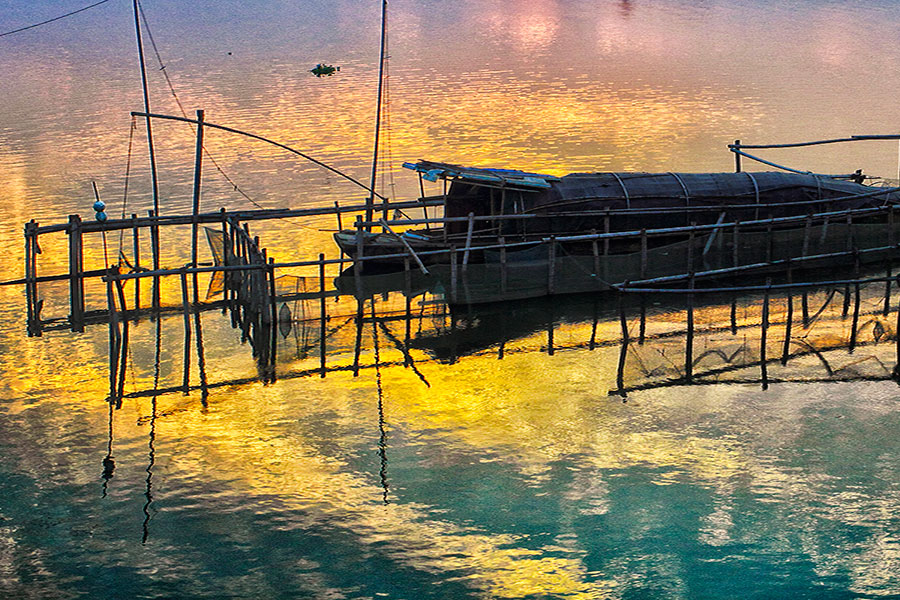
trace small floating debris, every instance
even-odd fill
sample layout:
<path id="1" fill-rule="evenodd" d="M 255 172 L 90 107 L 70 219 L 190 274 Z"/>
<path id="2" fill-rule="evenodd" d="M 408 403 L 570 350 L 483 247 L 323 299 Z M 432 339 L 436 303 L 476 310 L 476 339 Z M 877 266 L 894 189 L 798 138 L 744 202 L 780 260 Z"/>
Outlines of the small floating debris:
<path id="1" fill-rule="evenodd" d="M 318 77 L 327 76 L 332 76 L 336 72 L 340 72 L 340 66 L 337 67 L 320 63 L 316 65 L 317 66 L 309 71 L 314 74 Z"/>

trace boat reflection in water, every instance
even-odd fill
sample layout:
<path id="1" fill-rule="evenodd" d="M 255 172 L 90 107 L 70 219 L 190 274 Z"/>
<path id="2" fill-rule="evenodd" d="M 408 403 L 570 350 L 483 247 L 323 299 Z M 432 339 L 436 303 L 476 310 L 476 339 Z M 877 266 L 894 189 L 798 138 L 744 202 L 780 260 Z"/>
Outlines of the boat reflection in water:
<path id="1" fill-rule="evenodd" d="M 770 283 L 729 288 L 653 289 L 624 288 L 614 291 L 481 304 L 450 303 L 439 277 L 408 271 L 358 276 L 346 272 L 333 280 L 334 288 L 321 290 L 321 279 L 287 276 L 276 279 L 274 302 L 278 319 L 245 324 L 240 307 L 230 303 L 233 326 L 243 330 L 242 340 L 250 343 L 262 381 L 316 376 L 389 367 L 413 368 L 426 386 L 428 382 L 416 366 L 430 363 L 455 364 L 469 357 L 531 353 L 555 354 L 570 351 L 615 351 L 615 380 L 597 381 L 613 394 L 626 398 L 629 392 L 668 386 L 755 383 L 765 388 L 771 383 L 895 379 L 897 359 L 897 282 L 891 277 L 859 277 L 822 284 Z M 253 382 L 254 378 L 215 382 L 206 380 L 199 312 L 193 320 L 201 383 L 191 386 L 189 373 L 167 391 L 202 389 Z M 459 281 L 462 288 L 471 277 L 483 281 L 482 265 L 474 265 Z M 117 396 L 118 383 L 110 397 L 145 396 L 146 390 Z M 120 364 L 127 347 L 123 346 L 110 365 Z"/>

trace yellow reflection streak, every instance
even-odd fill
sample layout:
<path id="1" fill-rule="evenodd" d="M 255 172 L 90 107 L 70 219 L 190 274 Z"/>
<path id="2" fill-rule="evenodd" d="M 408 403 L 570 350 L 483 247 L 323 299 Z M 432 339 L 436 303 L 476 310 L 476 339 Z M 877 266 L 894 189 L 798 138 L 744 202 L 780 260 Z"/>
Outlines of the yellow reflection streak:
<path id="1" fill-rule="evenodd" d="M 273 435 L 266 421 L 295 420 L 295 403 L 284 397 L 287 387 L 251 388 L 237 390 L 207 418 L 196 412 L 182 413 L 175 421 L 158 428 L 158 435 L 189 441 L 191 450 L 170 459 L 178 465 L 172 469 L 185 476 L 220 477 L 250 494 L 277 497 L 285 509 L 310 509 L 339 516 L 341 526 L 359 535 L 364 544 L 391 544 L 383 547 L 395 560 L 426 571 L 463 571 L 468 584 L 482 588 L 492 597 L 517 598 L 529 595 L 565 595 L 572 598 L 604 598 L 616 585 L 611 581 L 585 581 L 586 570 L 578 559 L 539 555 L 539 551 L 515 547 L 518 537 L 510 534 L 487 534 L 438 518 L 424 506 L 391 504 L 381 506 L 378 488 L 354 473 L 343 471 L 345 467 L 339 460 L 321 455 L 316 449 L 296 436 L 286 438 Z M 333 406 L 339 406 L 351 399 L 339 390 L 325 402 Z"/>

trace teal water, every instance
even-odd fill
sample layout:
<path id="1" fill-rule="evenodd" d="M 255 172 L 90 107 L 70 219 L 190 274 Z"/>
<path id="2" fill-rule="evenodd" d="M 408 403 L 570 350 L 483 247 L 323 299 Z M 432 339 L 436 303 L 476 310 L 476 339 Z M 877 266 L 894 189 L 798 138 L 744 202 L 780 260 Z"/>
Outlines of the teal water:
<path id="1" fill-rule="evenodd" d="M 895 313 L 878 321 L 877 289 L 860 327 L 861 348 L 842 347 L 850 323 L 838 315 L 794 336 L 822 352 L 771 369 L 772 383 L 763 391 L 752 363 L 760 332 L 749 326 L 736 336 L 707 333 L 695 340 L 695 351 L 747 349 L 747 368 L 720 377 L 615 395 L 619 346 L 591 346 L 591 339 L 616 339 L 621 325 L 609 306 L 593 325 L 590 298 L 459 314 L 454 326 L 437 305 L 417 303 L 410 327 L 412 367 L 403 365 L 404 320 L 386 320 L 361 332 L 360 374 L 347 367 L 318 377 L 317 324 L 300 322 L 279 343 L 278 382 L 262 385 L 250 348 L 217 310 L 202 314 L 208 394 L 165 391 L 182 383 L 182 317 L 165 317 L 157 323 L 144 320 L 132 327 L 122 408 L 109 411 L 106 326 L 26 338 L 24 290 L 3 286 L 0 305 L 0 596 L 14 598 L 900 598 L 900 417 L 893 332 Z M 890 2 L 614 2 L 473 0 L 455 4 L 398 0 L 390 3 L 390 169 L 378 184 L 397 198 L 410 198 L 418 185 L 397 166 L 419 158 L 556 173 L 593 169 L 728 171 L 733 165 L 727 142 L 785 142 L 895 131 L 900 7 Z M 365 180 L 369 169 L 380 2 L 181 2 L 146 0 L 142 4 L 170 80 L 186 110 L 290 144 Z M 61 21 L 0 39 L 0 220 L 1 279 L 21 277 L 22 224 L 32 218 L 49 225 L 76 211 L 89 219 L 93 179 L 115 214 L 147 211 L 150 201 L 142 122 L 136 124 L 128 197 L 123 196 L 132 110 L 142 109 L 129 2 L 112 1 Z M 226 173 L 261 207 L 311 206 L 360 201 L 363 195 L 329 174 L 274 149 L 212 134 L 206 144 Z M 826 172 L 856 170 L 896 179 L 897 145 L 888 142 L 773 155 L 789 164 Z M 185 126 L 158 126 L 164 211 L 185 213 L 190 207 L 193 136 Z M 326 220 L 262 225 L 256 230 L 279 260 L 334 253 Z M 677 374 L 684 338 L 662 338 L 629 349 L 625 384 L 638 387 Z M 82 7 L 78 1 L 43 1 L 2 6 L 0 33 Z M 353 365 L 355 332 L 351 312 L 330 322 L 329 366 Z M 213 167 L 206 166 L 203 199 L 206 209 L 252 207 Z M 158 112 L 180 112 L 149 47 L 152 102 Z M 682 307 L 658 306 L 647 324 L 650 333 L 684 326 Z M 66 316 L 65 286 L 42 285 L 46 316 Z M 63 236 L 45 243 L 41 274 L 64 269 Z M 165 240 L 164 264 L 184 264 L 190 252 L 177 231 Z M 712 304 L 696 316 L 700 324 L 722 323 L 728 307 Z M 307 71 L 321 61 L 342 66 L 341 74 L 319 80 Z M 758 297 L 740 304 L 747 322 L 758 316 Z M 103 289 L 88 287 L 90 305 L 103 307 Z M 101 242 L 92 240 L 92 266 L 103 266 Z M 774 328 L 771 355 L 776 356 L 781 326 Z M 290 308 L 298 319 L 311 308 L 294 303 Z"/>

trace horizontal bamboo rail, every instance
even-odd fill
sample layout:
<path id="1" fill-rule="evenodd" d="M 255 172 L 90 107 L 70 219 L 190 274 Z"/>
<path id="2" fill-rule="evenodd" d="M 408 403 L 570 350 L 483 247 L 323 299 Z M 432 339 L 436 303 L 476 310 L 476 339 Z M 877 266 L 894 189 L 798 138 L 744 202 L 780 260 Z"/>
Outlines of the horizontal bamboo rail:
<path id="1" fill-rule="evenodd" d="M 320 207 L 300 209 L 268 209 L 248 211 L 227 211 L 225 216 L 242 221 L 253 221 L 359 212 L 365 212 L 365 205 L 356 205 Z M 84 221 L 81 226 L 83 232 L 98 232 L 157 226 L 180 225 L 188 225 L 194 222 L 193 215 L 173 215 L 169 216 L 152 216 L 121 219 L 110 219 L 104 222 Z M 376 205 L 378 207 L 386 206 L 389 210 L 399 210 L 442 205 L 442 201 L 429 199 L 424 202 L 417 201 L 395 202 Z M 196 218 L 199 224 L 221 224 L 224 212 L 220 211 L 198 214 Z M 48 233 L 68 231 L 70 227 L 69 223 L 63 223 L 37 227 L 34 232 L 39 235 Z"/>

